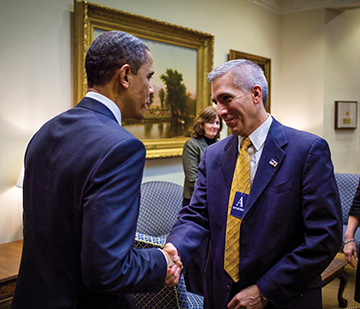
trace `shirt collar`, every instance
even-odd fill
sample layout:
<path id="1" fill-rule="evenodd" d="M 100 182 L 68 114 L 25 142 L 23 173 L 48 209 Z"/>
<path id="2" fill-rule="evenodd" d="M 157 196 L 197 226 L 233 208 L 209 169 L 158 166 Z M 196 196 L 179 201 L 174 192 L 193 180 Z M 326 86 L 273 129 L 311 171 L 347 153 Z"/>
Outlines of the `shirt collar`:
<path id="1" fill-rule="evenodd" d="M 89 91 L 85 96 L 96 100 L 105 105 L 113 114 L 120 126 L 121 126 L 121 112 L 117 105 L 111 100 L 103 95 L 99 93 L 91 91 Z"/>
<path id="2" fill-rule="evenodd" d="M 268 114 L 268 118 L 253 132 L 250 134 L 249 138 L 252 143 L 252 145 L 255 149 L 255 151 L 257 151 L 261 148 L 264 143 L 266 139 L 272 123 L 272 118 L 270 114 Z M 239 137 L 239 148 L 241 143 L 241 142 L 244 137 L 240 136 Z"/>

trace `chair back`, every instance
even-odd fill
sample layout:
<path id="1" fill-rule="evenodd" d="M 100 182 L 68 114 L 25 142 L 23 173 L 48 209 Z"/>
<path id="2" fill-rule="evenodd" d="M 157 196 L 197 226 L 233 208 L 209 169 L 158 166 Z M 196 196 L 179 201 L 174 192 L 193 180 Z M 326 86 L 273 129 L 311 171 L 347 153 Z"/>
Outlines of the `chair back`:
<path id="1" fill-rule="evenodd" d="M 338 188 L 340 199 L 342 209 L 343 223 L 345 225 L 347 225 L 349 217 L 349 211 L 352 204 L 353 200 L 359 181 L 359 174 L 341 173 L 335 173 L 335 177 Z"/>
<path id="2" fill-rule="evenodd" d="M 154 236 L 162 236 L 169 233 L 174 223 L 176 222 L 178 214 L 182 206 L 183 195 L 182 197 L 183 188 L 182 186 L 171 182 L 163 181 L 149 181 L 151 182 L 146 182 L 141 185 L 141 192 L 140 209 L 137 227 L 137 232 Z"/>

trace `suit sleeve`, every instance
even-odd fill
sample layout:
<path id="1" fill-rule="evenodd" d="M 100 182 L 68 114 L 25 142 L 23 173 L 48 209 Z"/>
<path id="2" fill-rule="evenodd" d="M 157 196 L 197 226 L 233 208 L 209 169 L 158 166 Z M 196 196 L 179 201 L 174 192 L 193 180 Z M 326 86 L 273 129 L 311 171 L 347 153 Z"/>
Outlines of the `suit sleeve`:
<path id="1" fill-rule="evenodd" d="M 178 218 L 167 238 L 166 242 L 173 243 L 176 248 L 181 252 L 181 259 L 185 267 L 186 267 L 191 258 L 191 253 L 198 248 L 209 233 L 209 222 L 207 206 L 207 193 L 206 172 L 206 168 L 204 162 L 204 157 L 206 157 L 206 148 L 203 155 L 203 160 L 200 162 L 198 174 L 198 178 L 195 185 L 195 191 L 192 197 L 192 203 L 189 205 L 182 208 L 179 213 Z"/>
<path id="2" fill-rule="evenodd" d="M 280 260 L 258 280 L 257 285 L 264 295 L 278 308 L 286 308 L 294 301 L 301 296 L 302 293 L 318 280 L 317 287 L 321 286 L 320 275 L 337 253 L 341 245 L 342 237 L 342 226 L 340 202 L 337 188 L 333 173 L 333 168 L 330 157 L 330 151 L 326 142 L 321 139 L 316 139 L 310 148 L 308 152 L 303 171 L 302 178 L 302 217 L 304 228 L 304 241 L 291 252 L 287 254 Z"/>
<path id="3" fill-rule="evenodd" d="M 140 187 L 145 159 L 145 146 L 138 140 L 133 138 L 124 140 L 111 149 L 104 157 L 100 159 L 92 174 L 84 193 L 81 261 L 84 283 L 89 289 L 100 293 L 119 293 L 140 292 L 149 288 L 162 285 L 165 281 L 167 265 L 163 253 L 157 249 L 134 249 L 134 240 L 138 215 L 140 198 Z"/>

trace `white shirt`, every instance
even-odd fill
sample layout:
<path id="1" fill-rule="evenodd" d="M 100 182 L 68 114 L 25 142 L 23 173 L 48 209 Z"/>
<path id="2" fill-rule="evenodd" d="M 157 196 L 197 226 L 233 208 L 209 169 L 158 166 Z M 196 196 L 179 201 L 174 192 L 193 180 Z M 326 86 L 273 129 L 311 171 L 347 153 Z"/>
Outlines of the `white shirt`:
<path id="1" fill-rule="evenodd" d="M 268 114 L 267 120 L 252 133 L 250 134 L 249 138 L 252 144 L 248 149 L 250 160 L 251 183 L 253 182 L 257 169 L 260 160 L 264 145 L 266 139 L 272 123 L 272 117 Z M 238 135 L 239 141 L 239 152 L 240 150 L 240 146 L 241 142 L 244 137 Z"/>
<path id="2" fill-rule="evenodd" d="M 90 91 L 91 92 L 87 92 L 87 93 L 85 96 L 96 100 L 105 105 L 112 113 L 116 119 L 120 126 L 121 126 L 121 112 L 117 105 L 112 101 L 108 98 L 101 94 L 96 92 Z"/>

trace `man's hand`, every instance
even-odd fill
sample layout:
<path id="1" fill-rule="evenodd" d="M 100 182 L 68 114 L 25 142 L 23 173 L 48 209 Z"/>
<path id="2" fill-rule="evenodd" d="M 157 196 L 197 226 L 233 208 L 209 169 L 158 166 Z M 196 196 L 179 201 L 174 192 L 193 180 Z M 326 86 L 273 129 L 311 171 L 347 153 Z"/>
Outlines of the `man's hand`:
<path id="1" fill-rule="evenodd" d="M 183 266 L 179 256 L 178 251 L 175 247 L 175 246 L 170 243 L 167 243 L 163 249 L 163 251 L 166 255 L 167 256 L 168 264 L 167 275 L 165 279 L 165 284 L 169 286 L 174 286 L 178 284 Z"/>
<path id="2" fill-rule="evenodd" d="M 179 256 L 178 251 L 173 244 L 169 243 L 167 243 L 163 249 L 168 258 L 168 267 L 170 267 L 174 264 L 176 264 L 181 271 L 183 268 L 183 266 Z"/>
<path id="3" fill-rule="evenodd" d="M 260 292 L 257 286 L 255 285 L 254 285 L 244 289 L 233 298 L 228 305 L 228 309 L 248 308 L 249 309 L 260 309 L 264 308 L 268 301 L 261 298 L 260 296 Z"/>
<path id="4" fill-rule="evenodd" d="M 356 267 L 352 258 L 354 255 L 354 259 L 358 262 L 358 258 L 356 244 L 355 242 L 350 242 L 345 244 L 343 249 L 345 260 L 349 264 L 354 268 Z"/>
<path id="5" fill-rule="evenodd" d="M 173 266 L 167 268 L 167 275 L 165 279 L 165 285 L 170 286 L 174 286 L 178 284 L 180 278 L 181 272 L 180 268 L 175 264 L 171 265 Z"/>

